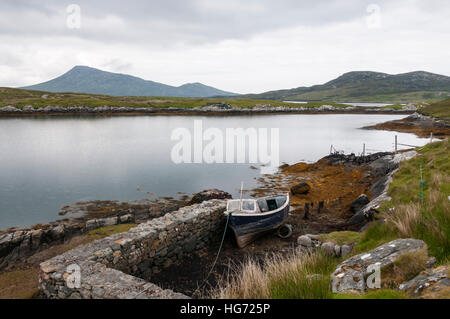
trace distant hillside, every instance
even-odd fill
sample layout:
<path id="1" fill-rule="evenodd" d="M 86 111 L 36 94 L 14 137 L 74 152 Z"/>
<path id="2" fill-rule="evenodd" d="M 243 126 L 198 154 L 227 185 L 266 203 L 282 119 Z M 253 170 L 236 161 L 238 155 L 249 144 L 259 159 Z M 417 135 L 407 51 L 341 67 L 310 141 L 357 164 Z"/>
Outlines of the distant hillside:
<path id="1" fill-rule="evenodd" d="M 128 75 L 108 72 L 85 66 L 76 66 L 66 73 L 52 80 L 42 83 L 30 86 L 22 87 L 24 89 L 52 92 L 70 92 L 79 93 L 102 94 L 116 96 L 160 96 L 183 97 L 201 97 L 224 96 L 232 96 L 236 94 L 227 92 L 198 83 L 185 84 L 179 87 L 176 87 L 156 82 L 144 80 L 140 78 Z"/>
<path id="2" fill-rule="evenodd" d="M 242 96 L 247 98 L 281 100 L 304 101 L 324 101 L 347 102 L 397 102 L 395 103 L 440 100 L 444 99 L 450 95 L 450 77 L 421 71 L 392 75 L 384 73 L 363 71 L 359 72 L 349 72 L 337 78 L 322 85 L 317 85 L 310 87 L 302 87 L 285 90 L 272 91 L 260 94 L 253 94 Z"/>

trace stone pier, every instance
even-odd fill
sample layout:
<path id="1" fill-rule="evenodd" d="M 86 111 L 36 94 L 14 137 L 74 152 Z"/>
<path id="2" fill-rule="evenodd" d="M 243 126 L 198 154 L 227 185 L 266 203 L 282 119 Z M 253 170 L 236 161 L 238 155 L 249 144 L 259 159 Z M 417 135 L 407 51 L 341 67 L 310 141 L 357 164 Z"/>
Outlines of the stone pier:
<path id="1" fill-rule="evenodd" d="M 211 200 L 203 203 L 185 207 L 159 218 L 143 223 L 127 232 L 114 235 L 74 249 L 40 264 L 41 269 L 39 281 L 39 290 L 45 298 L 160 298 L 189 298 L 171 290 L 165 290 L 141 278 L 150 278 L 165 268 L 182 261 L 184 257 L 203 249 L 213 240 L 220 238 L 225 226 L 225 219 L 223 214 L 227 202 L 223 200 Z"/>

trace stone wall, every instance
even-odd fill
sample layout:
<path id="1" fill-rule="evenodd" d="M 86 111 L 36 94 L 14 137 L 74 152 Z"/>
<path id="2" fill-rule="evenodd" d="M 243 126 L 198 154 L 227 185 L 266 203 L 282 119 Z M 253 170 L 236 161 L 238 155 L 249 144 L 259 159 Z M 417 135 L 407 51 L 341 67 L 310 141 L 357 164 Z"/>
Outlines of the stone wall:
<path id="1" fill-rule="evenodd" d="M 203 203 L 185 207 L 159 218 L 151 220 L 136 227 L 125 233 L 117 234 L 74 249 L 42 263 L 39 281 L 39 288 L 44 297 L 51 298 L 185 298 L 187 297 L 169 290 L 165 290 L 141 278 L 148 278 L 174 263 L 178 263 L 186 256 L 194 252 L 202 250 L 211 240 L 220 238 L 225 226 L 225 219 L 223 213 L 227 203 L 222 200 L 211 200 Z M 78 286 L 76 280 L 78 273 L 80 281 Z M 75 279 L 75 287 L 70 283 Z M 80 269 L 75 273 L 72 269 Z"/>
<path id="2" fill-rule="evenodd" d="M 35 229 L 22 229 L 0 234 L 0 270 L 11 264 L 17 260 L 25 258 L 43 249 L 56 244 L 62 243 L 76 235 L 82 234 L 94 229 L 106 226 L 110 226 L 119 224 L 132 223 L 136 220 L 134 214 L 124 214 L 116 216 L 87 220 L 86 222 L 75 220 L 77 219 L 55 222 L 43 225 Z"/>

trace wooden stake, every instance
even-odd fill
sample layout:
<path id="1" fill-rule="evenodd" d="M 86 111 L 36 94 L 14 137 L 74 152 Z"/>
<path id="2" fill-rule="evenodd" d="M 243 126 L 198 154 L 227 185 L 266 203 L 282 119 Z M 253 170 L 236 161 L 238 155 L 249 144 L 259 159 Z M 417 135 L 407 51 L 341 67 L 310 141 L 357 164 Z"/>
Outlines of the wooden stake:
<path id="1" fill-rule="evenodd" d="M 397 135 L 395 135 L 395 155 L 397 153 L 398 147 L 397 139 Z"/>

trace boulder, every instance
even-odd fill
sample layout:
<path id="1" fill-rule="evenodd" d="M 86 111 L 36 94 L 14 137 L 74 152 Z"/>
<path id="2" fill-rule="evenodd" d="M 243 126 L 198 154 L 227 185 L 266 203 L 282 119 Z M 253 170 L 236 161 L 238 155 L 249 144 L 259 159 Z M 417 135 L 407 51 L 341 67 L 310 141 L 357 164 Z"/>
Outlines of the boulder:
<path id="1" fill-rule="evenodd" d="M 367 253 L 356 255 L 339 264 L 331 276 L 331 281 L 332 291 L 336 293 L 364 293 L 366 289 L 366 285 L 365 281 L 371 273 L 368 269 L 369 266 L 373 264 L 379 264 L 381 269 L 391 265 L 401 256 L 407 253 L 413 252 L 427 247 L 423 241 L 415 239 L 398 239 L 382 245 Z"/>
<path id="2" fill-rule="evenodd" d="M 305 182 L 300 182 L 302 183 L 297 184 L 292 187 L 291 186 L 291 191 L 292 195 L 303 194 L 307 194 L 311 189 L 310 185 L 309 184 Z"/>
<path id="3" fill-rule="evenodd" d="M 362 194 L 351 204 L 350 210 L 354 213 L 356 213 L 360 211 L 363 207 L 367 205 L 370 201 L 367 196 L 368 195 Z"/>
<path id="4" fill-rule="evenodd" d="M 298 245 L 305 247 L 312 247 L 313 245 L 311 238 L 305 235 L 301 235 L 303 236 L 298 237 L 297 241 Z"/>
<path id="5" fill-rule="evenodd" d="M 231 199 L 232 197 L 230 194 L 224 191 L 216 189 L 212 189 L 208 190 L 205 190 L 201 192 L 194 194 L 189 204 L 190 205 L 202 203 L 202 202 L 214 199 Z"/>
<path id="6" fill-rule="evenodd" d="M 344 244 L 344 245 L 341 246 L 341 255 L 339 256 L 344 257 L 349 254 L 350 254 L 352 250 L 352 246 Z"/>
<path id="7" fill-rule="evenodd" d="M 21 112 L 21 110 L 13 106 L 7 106 L 0 108 L 0 111 L 4 112 L 11 113 Z"/>
<path id="8" fill-rule="evenodd" d="M 335 255 L 336 257 L 336 247 L 337 245 L 332 242 L 326 242 L 321 245 L 321 248 L 326 255 L 334 257 Z"/>
<path id="9" fill-rule="evenodd" d="M 34 111 L 34 107 L 31 105 L 25 105 L 24 107 L 23 105 L 22 111 L 27 112 L 32 112 Z"/>
<path id="10" fill-rule="evenodd" d="M 448 298 L 450 291 L 450 280 L 448 277 L 449 270 L 448 266 L 443 266 L 433 269 L 429 269 L 422 272 L 417 276 L 411 280 L 401 284 L 399 287 L 399 290 L 406 292 L 414 297 L 439 298 L 443 298 L 445 295 Z"/>

